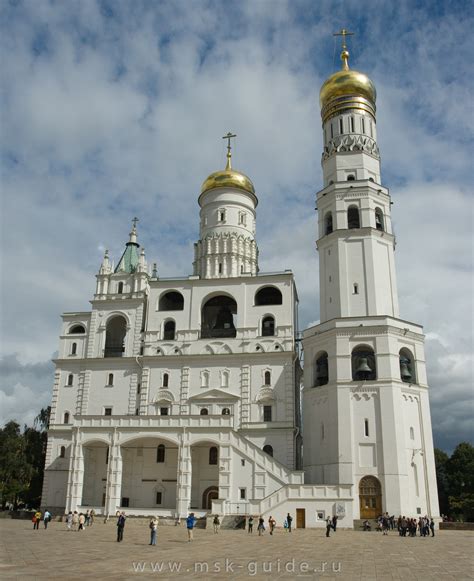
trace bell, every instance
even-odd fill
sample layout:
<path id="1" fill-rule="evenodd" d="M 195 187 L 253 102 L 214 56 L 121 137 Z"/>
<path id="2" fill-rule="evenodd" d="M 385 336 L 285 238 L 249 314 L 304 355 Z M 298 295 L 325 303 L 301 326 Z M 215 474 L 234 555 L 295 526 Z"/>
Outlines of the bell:
<path id="1" fill-rule="evenodd" d="M 365 357 L 361 357 L 360 360 L 359 364 L 356 370 L 358 374 L 359 373 L 370 373 L 373 371 L 372 370 L 368 364 L 367 358 Z"/>
<path id="2" fill-rule="evenodd" d="M 216 329 L 230 329 L 234 328 L 233 321 L 233 317 L 231 312 L 228 307 L 222 307 L 218 313 L 215 324 L 213 328 Z"/>
<path id="3" fill-rule="evenodd" d="M 408 364 L 406 361 L 401 361 L 400 364 L 400 373 L 402 380 L 406 381 L 411 379 L 412 376 L 409 369 Z"/>
<path id="4" fill-rule="evenodd" d="M 323 359 L 318 365 L 316 374 L 318 378 L 325 378 L 328 376 L 328 372 L 327 361 Z"/>

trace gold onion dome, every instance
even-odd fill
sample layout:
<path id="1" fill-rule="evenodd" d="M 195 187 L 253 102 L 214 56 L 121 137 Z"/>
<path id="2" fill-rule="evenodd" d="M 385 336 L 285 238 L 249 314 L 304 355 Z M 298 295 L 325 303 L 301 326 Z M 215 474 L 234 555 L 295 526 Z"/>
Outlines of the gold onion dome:
<path id="1" fill-rule="evenodd" d="M 253 184 L 249 177 L 239 171 L 232 169 L 230 143 L 229 141 L 227 156 L 227 162 L 225 170 L 216 171 L 209 175 L 203 183 L 201 189 L 201 195 L 210 190 L 216 188 L 227 187 L 236 188 L 250 193 L 255 196 L 255 189 Z"/>
<path id="2" fill-rule="evenodd" d="M 327 79 L 322 86 L 320 92 L 320 104 L 323 123 L 336 114 L 340 114 L 343 110 L 352 109 L 358 109 L 366 112 L 375 118 L 376 102 L 376 90 L 374 85 L 367 75 L 357 71 L 349 69 L 348 58 L 349 60 L 349 53 L 344 45 L 341 55 L 342 65 L 342 70 L 336 72 Z"/>

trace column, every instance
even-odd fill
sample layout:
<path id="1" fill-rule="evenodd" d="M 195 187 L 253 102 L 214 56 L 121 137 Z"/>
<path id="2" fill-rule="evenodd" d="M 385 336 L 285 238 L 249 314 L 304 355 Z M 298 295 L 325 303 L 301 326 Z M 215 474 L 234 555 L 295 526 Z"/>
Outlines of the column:
<path id="1" fill-rule="evenodd" d="M 73 440 L 71 448 L 71 455 L 69 469 L 67 489 L 66 500 L 66 512 L 77 510 L 77 507 L 82 504 L 82 499 L 84 472 L 84 466 L 83 447 L 81 441 L 81 431 L 77 428 L 73 428 Z"/>
<path id="2" fill-rule="evenodd" d="M 115 430 L 112 437 L 112 442 L 109 448 L 109 454 L 107 475 L 105 513 L 107 517 L 112 516 L 116 513 L 121 504 L 122 472 L 122 459 L 121 448 L 119 440 L 119 433 Z"/>
<path id="3" fill-rule="evenodd" d="M 176 514 L 177 518 L 185 518 L 188 514 L 191 501 L 192 471 L 191 449 L 187 433 L 183 430 L 180 440 L 178 455 L 177 486 L 176 503 Z"/>

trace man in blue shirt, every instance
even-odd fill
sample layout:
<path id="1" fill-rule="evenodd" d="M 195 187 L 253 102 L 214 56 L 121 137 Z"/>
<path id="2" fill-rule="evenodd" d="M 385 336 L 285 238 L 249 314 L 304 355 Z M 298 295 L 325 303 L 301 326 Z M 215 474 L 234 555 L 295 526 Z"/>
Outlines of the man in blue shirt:
<path id="1" fill-rule="evenodd" d="M 194 513 L 190 513 L 186 520 L 186 523 L 188 535 L 188 542 L 192 541 L 193 539 L 193 529 L 195 525 L 196 519 L 194 515 Z"/>

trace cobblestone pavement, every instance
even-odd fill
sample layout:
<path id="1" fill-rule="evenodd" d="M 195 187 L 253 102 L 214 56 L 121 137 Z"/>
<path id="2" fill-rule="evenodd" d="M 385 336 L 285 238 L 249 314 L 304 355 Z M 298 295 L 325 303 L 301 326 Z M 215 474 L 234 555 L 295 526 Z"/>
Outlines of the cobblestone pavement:
<path id="1" fill-rule="evenodd" d="M 196 529 L 193 542 L 188 542 L 186 527 L 163 526 L 158 528 L 158 543 L 156 547 L 149 546 L 149 531 L 146 522 L 128 521 L 125 530 L 123 543 L 116 543 L 116 526 L 111 520 L 107 525 L 97 522 L 82 532 L 67 532 L 64 524 L 54 522 L 45 530 L 34 531 L 29 521 L 0 519 L 0 579 L 128 579 L 153 578 L 162 580 L 191 579 L 270 579 L 316 579 L 405 580 L 449 579 L 458 580 L 473 579 L 474 532 L 454 531 L 437 531 L 435 538 L 400 538 L 395 531 L 384 537 L 380 533 L 339 530 L 327 540 L 324 530 L 316 529 L 297 530 L 290 533 L 277 529 L 272 537 L 266 532 L 261 538 L 256 534 L 250 535 L 244 531 L 222 530 L 216 535 L 210 530 Z"/>

